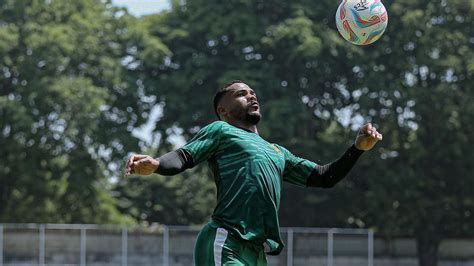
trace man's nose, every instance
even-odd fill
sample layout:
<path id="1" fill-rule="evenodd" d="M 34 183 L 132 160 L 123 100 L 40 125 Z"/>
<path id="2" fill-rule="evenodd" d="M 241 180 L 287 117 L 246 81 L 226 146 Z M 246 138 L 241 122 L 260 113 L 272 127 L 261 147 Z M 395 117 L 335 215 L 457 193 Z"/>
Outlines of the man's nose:
<path id="1" fill-rule="evenodd" d="M 247 98 L 249 102 L 250 101 L 256 101 L 257 100 L 256 95 L 252 94 L 249 93 Z"/>

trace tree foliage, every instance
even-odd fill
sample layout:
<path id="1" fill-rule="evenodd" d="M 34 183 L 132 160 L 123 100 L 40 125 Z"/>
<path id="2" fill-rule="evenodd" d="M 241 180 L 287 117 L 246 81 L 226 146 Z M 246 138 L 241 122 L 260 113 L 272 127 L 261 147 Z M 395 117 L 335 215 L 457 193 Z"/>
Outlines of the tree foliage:
<path id="1" fill-rule="evenodd" d="M 269 140 L 282 144 L 299 155 L 323 163 L 335 158 L 352 142 L 356 129 L 363 122 L 373 122 L 384 134 L 384 141 L 372 152 L 365 154 L 347 181 L 332 191 L 316 190 L 303 192 L 291 187 L 284 188 L 281 213 L 283 224 L 322 226 L 374 226 L 380 233 L 411 235 L 417 238 L 421 265 L 435 265 L 437 246 L 444 237 L 472 234 L 472 167 L 468 141 L 472 138 L 472 109 L 468 103 L 473 99 L 469 84 L 472 80 L 472 1 L 402 1 L 385 3 L 389 14 L 389 26 L 382 39 L 367 47 L 357 47 L 344 42 L 335 31 L 333 11 L 338 7 L 333 1 L 228 1 L 224 3 L 197 0 L 184 2 L 174 2 L 172 11 L 144 18 L 151 33 L 163 40 L 173 54 L 165 67 L 156 71 L 156 77 L 148 79 L 149 84 L 159 84 L 163 86 L 155 91 L 164 105 L 163 116 L 156 125 L 156 130 L 165 137 L 176 133 L 172 128 L 181 128 L 183 137 L 188 138 L 200 127 L 214 119 L 211 101 L 214 90 L 227 81 L 234 79 L 244 80 L 256 90 L 262 103 L 264 119 L 259 128 L 262 135 Z"/>
<path id="2" fill-rule="evenodd" d="M 140 32 L 129 33 L 133 20 L 128 16 L 119 16 L 119 10 L 111 6 L 110 2 L 83 0 L 73 2 L 29 0 L 17 1 L 11 0 L 0 3 L 0 53 L 2 74 L 0 78 L 0 141 L 2 166 L 0 170 L 0 220 L 6 222 L 44 222 L 97 223 L 117 221 L 124 221 L 115 208 L 115 201 L 107 191 L 108 181 L 106 175 L 117 174 L 115 165 L 122 160 L 128 151 L 137 149 L 137 139 L 130 134 L 134 126 L 145 121 L 144 116 L 136 114 L 146 113 L 151 106 L 143 102 L 132 72 L 129 67 L 124 66 L 123 61 L 134 56 L 130 51 Z"/>
<path id="3" fill-rule="evenodd" d="M 375 63 L 361 67 L 360 71 L 378 90 L 372 91 L 374 100 L 366 109 L 378 120 L 383 122 L 385 136 L 380 167 L 370 169 L 369 189 L 367 193 L 368 211 L 366 219 L 379 227 L 381 231 L 392 234 L 408 234 L 417 238 L 421 265 L 435 265 L 437 248 L 443 238 L 450 237 L 472 235 L 473 181 L 472 153 L 469 149 L 469 140 L 473 138 L 472 121 L 474 114 L 469 102 L 473 100 L 472 81 L 473 71 L 471 67 L 473 54 L 472 6 L 472 1 L 403 1 L 388 5 L 391 12 L 390 28 L 385 37 L 386 42 L 381 44 Z"/>
<path id="4" fill-rule="evenodd" d="M 472 13 L 474 6 L 470 0 L 407 1 L 384 2 L 389 14 L 388 28 L 381 39 L 365 48 L 346 43 L 337 33 L 334 20 L 337 3 L 333 1 L 231 0 L 225 2 L 213 0 L 173 1 L 171 10 L 136 19 L 105 1 L 79 0 L 75 2 L 30 0 L 7 0 L 0 3 L 0 154 L 3 165 L 0 170 L 0 221 L 57 222 L 112 222 L 131 216 L 137 221 L 188 224 L 203 223 L 212 211 L 215 189 L 208 171 L 203 165 L 176 176 L 120 179 L 110 194 L 111 185 L 106 177 L 119 176 L 126 152 L 145 152 L 155 156 L 176 148 L 172 140 L 177 138 L 189 139 L 199 128 L 216 119 L 211 103 L 215 90 L 228 81 L 240 78 L 257 91 L 264 118 L 259 125 L 259 133 L 269 141 L 281 144 L 300 156 L 324 164 L 338 157 L 352 143 L 358 128 L 364 122 L 373 122 L 384 135 L 384 140 L 371 152 L 364 154 L 348 178 L 332 190 L 305 189 L 285 185 L 280 213 L 282 225 L 374 227 L 381 234 L 414 236 L 417 240 L 421 265 L 435 265 L 439 243 L 446 237 L 473 235 L 472 212 L 474 203 L 472 154 L 469 143 L 473 138 L 472 78 L 474 70 Z M 153 129 L 153 141 L 146 143 L 133 136 L 132 131 L 149 120 L 153 106 L 161 111 Z"/>

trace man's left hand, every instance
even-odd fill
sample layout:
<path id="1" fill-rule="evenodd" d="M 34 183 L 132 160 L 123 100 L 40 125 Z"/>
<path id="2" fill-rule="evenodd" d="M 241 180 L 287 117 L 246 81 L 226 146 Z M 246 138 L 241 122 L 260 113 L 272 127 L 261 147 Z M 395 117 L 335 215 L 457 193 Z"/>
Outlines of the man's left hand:
<path id="1" fill-rule="evenodd" d="M 381 140 L 382 140 L 383 135 L 379 133 L 375 127 L 373 127 L 371 123 L 368 123 L 361 127 L 361 128 L 358 133 L 355 143 L 356 148 L 360 150 L 367 151 L 373 148 L 376 143 Z"/>

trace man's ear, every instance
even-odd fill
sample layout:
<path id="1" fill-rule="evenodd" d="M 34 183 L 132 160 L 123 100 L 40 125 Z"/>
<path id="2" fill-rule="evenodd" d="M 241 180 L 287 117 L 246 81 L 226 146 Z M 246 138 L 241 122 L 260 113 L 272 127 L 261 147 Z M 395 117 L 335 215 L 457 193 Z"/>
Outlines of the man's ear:
<path id="1" fill-rule="evenodd" d="M 223 117 L 223 116 L 227 115 L 227 110 L 223 107 L 220 105 L 217 107 L 217 112 L 219 116 L 219 117 Z"/>

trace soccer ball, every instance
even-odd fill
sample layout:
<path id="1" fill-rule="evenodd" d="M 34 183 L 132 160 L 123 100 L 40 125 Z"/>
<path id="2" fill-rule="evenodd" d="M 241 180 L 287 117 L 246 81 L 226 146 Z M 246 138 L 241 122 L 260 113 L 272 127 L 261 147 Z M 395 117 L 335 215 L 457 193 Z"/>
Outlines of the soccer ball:
<path id="1" fill-rule="evenodd" d="M 381 37 L 386 28 L 388 21 L 388 16 L 385 8 L 380 0 L 342 0 L 336 12 L 336 23 L 339 33 L 348 41 L 357 45 L 367 45 L 374 42 Z"/>

